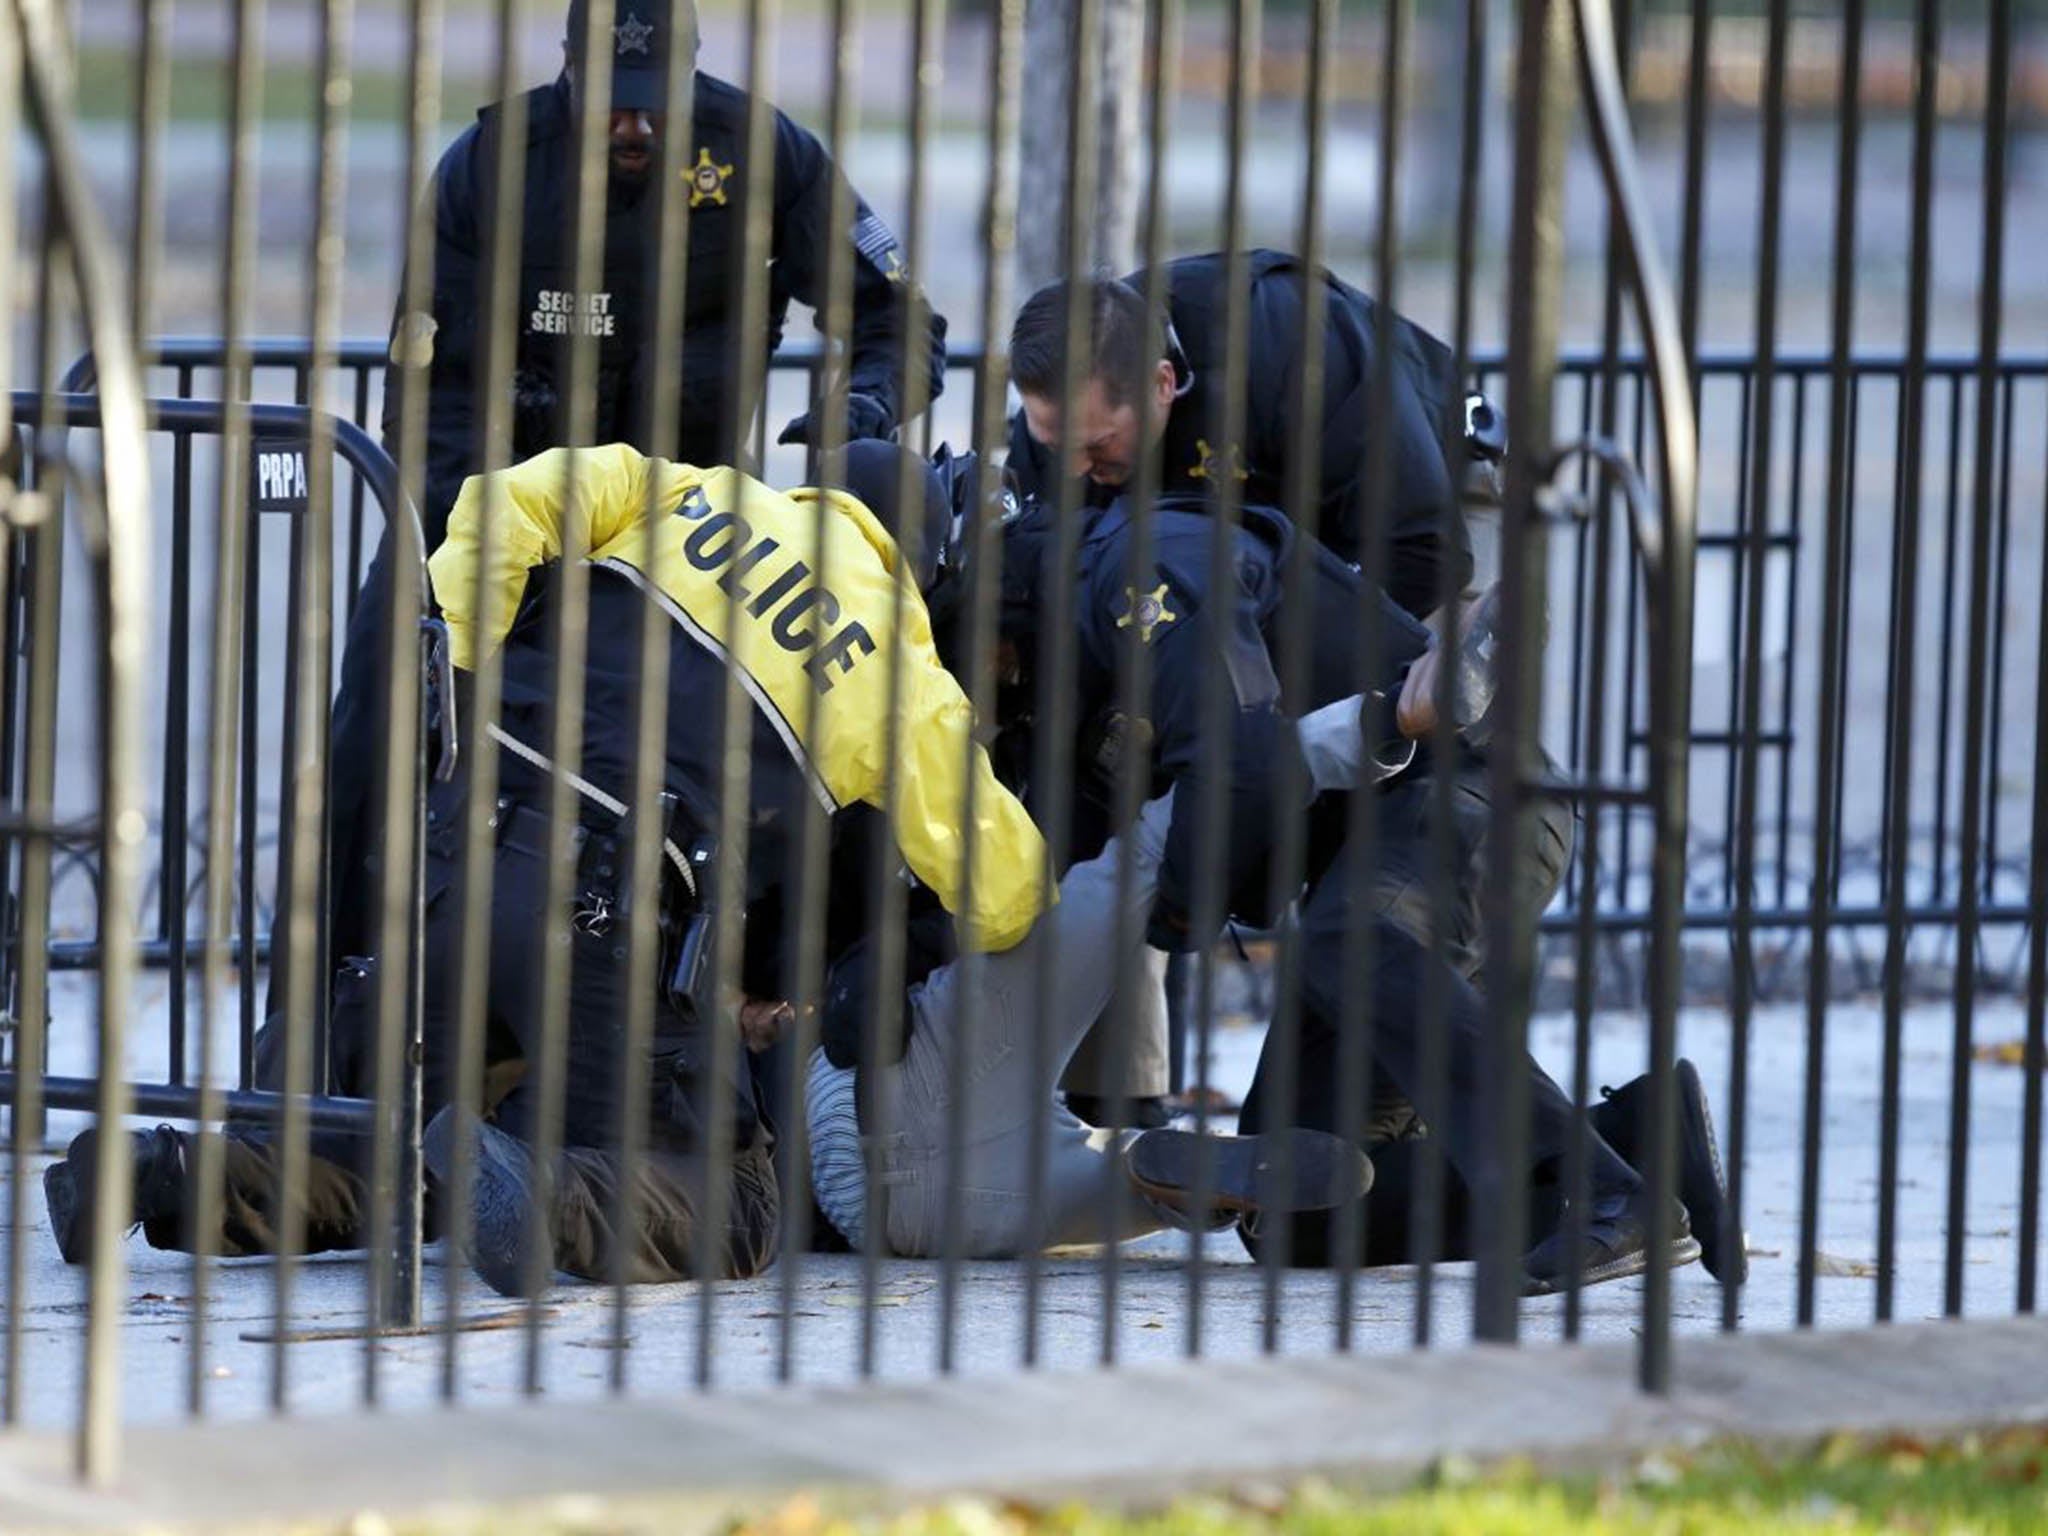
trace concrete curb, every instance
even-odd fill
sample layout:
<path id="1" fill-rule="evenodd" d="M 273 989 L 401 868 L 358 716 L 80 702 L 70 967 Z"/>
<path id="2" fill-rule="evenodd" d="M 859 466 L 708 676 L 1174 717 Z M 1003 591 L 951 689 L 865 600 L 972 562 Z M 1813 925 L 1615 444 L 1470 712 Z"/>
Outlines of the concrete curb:
<path id="1" fill-rule="evenodd" d="M 1652 1449 L 1734 1437 L 1792 1448 L 1838 1431 L 1952 1434 L 1995 1424 L 2048 1423 L 2048 1319 L 2028 1318 L 1825 1333 L 1742 1335 L 1680 1342 L 1677 1392 L 1661 1403 L 1636 1393 L 1629 1346 L 1470 1348 L 1426 1354 L 1192 1362 L 1108 1372 L 725 1394 L 691 1398 L 134 1429 L 116 1486 L 87 1491 L 71 1477 L 69 1439 L 48 1433 L 0 1438 L 0 1530 L 17 1531 L 207 1530 L 576 1496 L 674 1498 L 677 1530 L 713 1529 L 734 1514 L 808 1489 L 837 1504 L 874 1507 L 968 1491 L 1044 1501 L 1080 1495 L 1151 1503 L 1185 1492 L 1326 1473 L 1373 1485 L 1399 1483 L 1452 1455 L 1480 1464 L 1521 1456 L 1558 1469 L 1621 1463 Z"/>

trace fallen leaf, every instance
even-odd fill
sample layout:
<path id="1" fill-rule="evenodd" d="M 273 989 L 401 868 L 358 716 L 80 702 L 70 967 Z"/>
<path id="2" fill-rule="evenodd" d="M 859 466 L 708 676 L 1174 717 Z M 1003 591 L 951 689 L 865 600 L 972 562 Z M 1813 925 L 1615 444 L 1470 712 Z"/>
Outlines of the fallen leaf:
<path id="1" fill-rule="evenodd" d="M 1817 1251 L 1815 1255 L 1815 1274 L 1822 1276 L 1857 1278 L 1875 1278 L 1878 1274 L 1877 1266 L 1867 1261 L 1844 1258 L 1824 1252 Z"/>
<path id="2" fill-rule="evenodd" d="M 1974 1047 L 1973 1055 L 1976 1060 L 1993 1064 L 2021 1067 L 2027 1064 L 2027 1044 L 2022 1038 L 1981 1044 Z"/>

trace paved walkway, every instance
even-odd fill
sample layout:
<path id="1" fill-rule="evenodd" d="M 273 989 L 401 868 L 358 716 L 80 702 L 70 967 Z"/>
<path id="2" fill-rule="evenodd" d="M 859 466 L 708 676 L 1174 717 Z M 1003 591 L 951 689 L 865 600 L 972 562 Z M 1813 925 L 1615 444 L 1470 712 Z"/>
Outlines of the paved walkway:
<path id="1" fill-rule="evenodd" d="M 2048 1421 L 2048 1321 L 2029 1319 L 1837 1333 L 1716 1338 L 1682 1346 L 1673 1395 L 1660 1401 L 1637 1393 L 1631 1347 L 1472 1349 L 1421 1357 L 1193 1362 L 1104 1374 L 1039 1373 L 1000 1382 L 960 1380 L 859 1390 L 827 1387 L 704 1397 L 666 1392 L 647 1402 L 568 1406 L 546 1403 L 457 1414 L 363 1416 L 334 1425 L 287 1419 L 237 1426 L 184 1426 L 133 1433 L 112 1487 L 89 1493 L 70 1477 L 67 1444 L 52 1434 L 0 1438 L 0 1525 L 11 1531 L 171 1528 L 210 1532 L 379 1511 L 408 1513 L 574 1495 L 660 1499 L 666 1529 L 683 1532 L 728 1530 L 732 1515 L 806 1492 L 834 1506 L 861 1509 L 967 1491 L 1045 1503 L 1081 1496 L 1149 1504 L 1186 1491 L 1276 1483 L 1318 1471 L 1373 1484 L 1407 1479 L 1449 1456 L 1481 1463 L 1517 1455 L 1550 1467 L 1616 1468 L 1653 1449 L 1735 1436 L 1789 1447 L 1838 1429 L 1939 1434 L 2004 1423 Z"/>
<path id="2" fill-rule="evenodd" d="M 1832 1013 L 1823 1171 L 1821 1325 L 1834 1330 L 1872 1320 L 1880 1032 L 1874 1011 L 1848 1006 Z M 1744 1329 L 1784 1330 L 1794 1318 L 1804 1021 L 1799 1010 L 1770 1009 L 1755 1020 L 1746 1168 L 1753 1279 L 1740 1301 Z M 1125 1250 L 1113 1307 L 1105 1306 L 1103 1267 L 1095 1254 L 1058 1254 L 1042 1264 L 1038 1296 L 1039 1361 L 1050 1368 L 1081 1369 L 1100 1359 L 1109 1317 L 1119 1359 L 1160 1364 L 1188 1349 L 1191 1308 L 1185 1238 L 1165 1234 Z M 1907 1019 L 1897 1320 L 1916 1321 L 1941 1314 L 1947 1163 L 1949 1013 L 1923 1008 Z M 1973 1317 L 2014 1311 L 2022 1074 L 1989 1062 L 1974 1066 L 1964 1304 Z M 1259 1353 L 1270 1311 L 1277 1350 L 1306 1357 L 1333 1349 L 1340 1295 L 1330 1274 L 1288 1272 L 1269 1306 L 1267 1280 L 1232 1237 L 1210 1240 L 1202 1273 L 1201 1347 L 1212 1356 L 1241 1359 Z M 128 1242 L 130 1314 L 124 1337 L 124 1414 L 138 1424 L 172 1421 L 184 1412 L 195 1333 L 188 1259 L 147 1248 L 138 1236 Z M 6 1305 L 23 1309 L 26 1418 L 44 1428 L 68 1426 L 76 1415 L 84 1308 L 83 1274 L 59 1263 L 36 1190 L 26 1242 L 28 1288 Z M 265 1261 L 234 1261 L 218 1270 L 207 1314 L 203 1382 L 210 1413 L 236 1419 L 265 1415 L 279 1352 L 254 1338 L 273 1329 L 274 1269 Z M 788 1352 L 796 1380 L 845 1384 L 860 1375 L 863 1283 L 856 1257 L 804 1257 L 794 1285 Z M 1020 1264 L 963 1265 L 954 1301 L 953 1368 L 970 1377 L 1005 1377 L 1021 1364 L 1027 1311 L 1026 1273 Z M 936 1263 L 893 1260 L 880 1268 L 874 1370 L 891 1380 L 918 1381 L 936 1374 L 947 1294 Z M 719 1287 L 711 1305 L 712 1377 L 721 1388 L 771 1384 L 784 1352 L 784 1276 L 779 1270 L 756 1282 Z M 624 1365 L 634 1393 L 668 1393 L 695 1379 L 704 1320 L 697 1286 L 645 1287 L 634 1296 Z M 557 1288 L 538 1366 L 549 1399 L 602 1397 L 617 1363 L 609 1292 L 592 1288 Z M 283 1353 L 289 1404 L 300 1413 L 340 1412 L 363 1400 L 367 1355 L 360 1339 L 296 1343 Z M 1359 1276 L 1348 1309 L 1355 1348 L 1376 1354 L 1409 1350 L 1416 1334 L 1415 1273 L 1389 1269 Z M 290 1313 L 294 1329 L 347 1329 L 362 1316 L 363 1264 L 339 1255 L 303 1266 Z M 456 1379 L 466 1399 L 504 1403 L 520 1396 L 526 1343 L 518 1329 L 461 1334 Z M 380 1340 L 374 1351 L 379 1393 L 389 1405 L 418 1408 L 438 1400 L 443 1341 L 429 1337 Z M 1620 1083 L 1640 1070 L 1643 1046 L 1638 1016 L 1601 1017 L 1592 1038 L 1592 1083 Z M 1582 1327 L 1588 1339 L 1628 1341 L 1640 1322 L 1641 1288 L 1625 1282 L 1588 1290 Z M 1721 1115 L 1726 1116 L 1727 1018 L 1697 1011 L 1682 1019 L 1681 1048 L 1699 1060 Z M 1436 1275 L 1434 1339 L 1453 1344 L 1470 1337 L 1471 1267 L 1450 1264 Z M 1682 1335 L 1719 1329 L 1722 1292 L 1695 1266 L 1677 1275 L 1673 1313 Z M 1247 1082 L 1260 1034 L 1236 1025 L 1219 1030 L 1217 1081 Z M 1561 1074 L 1570 1062 L 1569 1020 L 1542 1018 L 1535 1030 L 1540 1057 Z M 1563 1300 L 1524 1303 L 1524 1337 L 1541 1341 L 1562 1337 Z M 466 1314 L 503 1312 L 505 1306 L 460 1268 L 454 1277 Z M 2021 1015 L 2001 1007 L 1980 1016 L 1979 1039 L 2017 1038 Z M 57 1071 L 85 1070 L 83 1030 L 62 1031 Z M 428 1276 L 431 1315 L 439 1316 L 449 1272 L 436 1251 Z M 68 1136 L 76 1117 L 58 1117 L 53 1131 Z"/>

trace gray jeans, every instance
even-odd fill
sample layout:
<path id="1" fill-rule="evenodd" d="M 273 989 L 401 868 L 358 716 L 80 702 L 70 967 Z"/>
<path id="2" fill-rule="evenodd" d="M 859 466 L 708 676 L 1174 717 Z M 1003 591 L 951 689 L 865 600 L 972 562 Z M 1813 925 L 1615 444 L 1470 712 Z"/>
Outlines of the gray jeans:
<path id="1" fill-rule="evenodd" d="M 1054 1087 L 1079 1042 L 1110 1002 L 1119 977 L 1142 977 L 1143 929 L 1152 904 L 1170 816 L 1170 796 L 1148 803 L 1131 829 L 1062 879 L 1058 901 L 1022 943 L 1005 952 L 969 957 L 939 969 L 910 995 L 916 1018 L 903 1058 L 875 1084 L 889 1248 L 902 1255 L 936 1255 L 945 1243 L 948 1183 L 958 1185 L 960 1251 L 971 1257 L 1008 1257 L 1038 1247 L 1141 1235 L 1167 1224 L 1167 1215 L 1139 1200 L 1104 1155 L 1120 1148 L 1123 1137 L 1086 1128 L 1055 1102 Z M 1030 1197 L 1033 1139 L 1042 1143 L 1042 1198 L 1034 1212 Z M 1132 866 L 1121 923 L 1117 898 L 1126 846 Z M 956 1119 L 963 1142 L 957 1164 L 948 1152 Z M 1041 1017 L 1049 1015 L 1050 1035 L 1037 1039 Z M 965 1097 L 955 1106 L 956 1081 Z"/>

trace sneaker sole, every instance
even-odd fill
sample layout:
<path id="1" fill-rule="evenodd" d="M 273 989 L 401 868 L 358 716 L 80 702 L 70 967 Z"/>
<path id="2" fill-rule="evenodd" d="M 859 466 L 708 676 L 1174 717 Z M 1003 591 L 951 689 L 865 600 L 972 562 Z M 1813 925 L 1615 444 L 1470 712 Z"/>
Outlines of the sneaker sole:
<path id="1" fill-rule="evenodd" d="M 498 1295 L 523 1299 L 539 1293 L 527 1285 L 528 1217 L 532 1197 L 525 1144 L 491 1126 L 478 1123 L 472 1149 L 471 1227 L 467 1255 L 472 1268 Z M 456 1116 L 453 1108 L 443 1108 L 429 1124 L 423 1136 L 423 1159 L 439 1181 L 446 1185 L 452 1177 Z M 539 1290 L 548 1288 L 547 1272 L 543 1273 Z"/>
<path id="2" fill-rule="evenodd" d="M 75 1225 L 78 1205 L 78 1193 L 74 1173 L 68 1162 L 60 1161 L 45 1168 L 43 1176 L 43 1186 L 52 1235 L 65 1262 L 71 1265 L 82 1265 L 88 1262 L 89 1253 L 85 1251 L 74 1252 L 72 1246 L 66 1244 L 62 1235 Z"/>
<path id="3" fill-rule="evenodd" d="M 1579 1277 L 1579 1288 L 1640 1275 L 1649 1269 L 1649 1249 L 1644 1247 L 1586 1267 Z M 1700 1245 L 1694 1237 L 1688 1236 L 1670 1243 L 1667 1268 L 1675 1269 L 1697 1261 L 1701 1255 Z M 1527 1298 L 1564 1293 L 1569 1287 L 1568 1276 L 1550 1280 L 1525 1276 L 1521 1294 Z"/>
<path id="4" fill-rule="evenodd" d="M 1262 1210 L 1302 1212 L 1335 1208 L 1361 1197 L 1372 1188 L 1372 1164 L 1364 1154 L 1330 1133 L 1299 1128 L 1249 1137 L 1219 1137 L 1172 1129 L 1145 1131 L 1131 1143 L 1124 1157 L 1134 1187 L 1147 1196 L 1179 1210 L 1196 1194 L 1205 1157 L 1208 1161 L 1209 1206 L 1215 1211 L 1248 1214 Z M 1283 1159 L 1287 1165 L 1288 1186 L 1272 1192 L 1266 1189 Z"/>
<path id="5" fill-rule="evenodd" d="M 1708 1189 L 1680 1189 L 1697 1237 L 1702 1239 L 1702 1260 L 1707 1242 L 1720 1247 L 1719 1217 L 1727 1210 L 1727 1183 L 1709 1105 L 1709 1101 L 1697 1069 L 1689 1059 L 1680 1058 L 1675 1065 L 1675 1079 L 1681 1117 L 1689 1128 L 1696 1128 L 1697 1141 L 1704 1147 L 1705 1177 L 1709 1181 Z M 1746 1240 L 1740 1230 L 1729 1234 L 1734 1254 L 1719 1254 L 1707 1268 L 1715 1278 L 1727 1284 L 1742 1285 L 1748 1276 Z M 1714 1220 L 1701 1220 L 1701 1213 L 1711 1203 Z"/>

